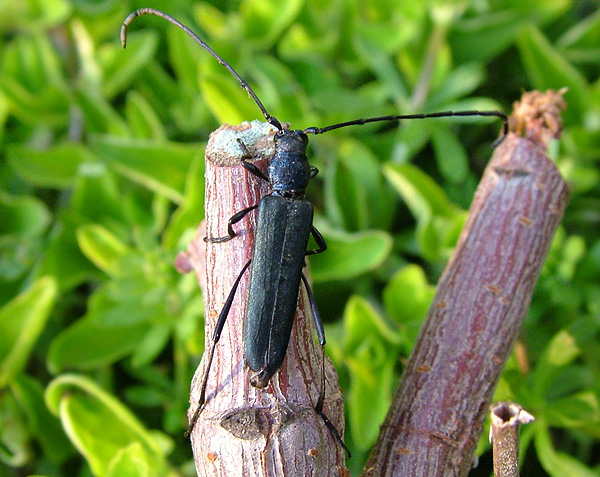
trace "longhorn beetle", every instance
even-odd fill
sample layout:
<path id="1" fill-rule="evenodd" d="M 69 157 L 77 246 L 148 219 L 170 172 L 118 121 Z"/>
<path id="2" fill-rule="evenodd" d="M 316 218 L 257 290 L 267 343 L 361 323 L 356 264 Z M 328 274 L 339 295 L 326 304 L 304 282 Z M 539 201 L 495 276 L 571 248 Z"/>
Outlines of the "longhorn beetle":
<path id="1" fill-rule="evenodd" d="M 311 180 L 319 171 L 309 165 L 306 153 L 308 142 L 307 134 L 321 134 L 338 128 L 375 122 L 460 116 L 495 116 L 503 121 L 503 132 L 493 145 L 497 145 L 508 133 L 508 119 L 501 111 L 450 111 L 422 114 L 393 115 L 353 120 L 321 128 L 311 127 L 301 130 L 290 130 L 268 112 L 252 89 L 231 66 L 185 25 L 163 12 L 150 8 L 143 8 L 131 13 L 124 21 L 121 30 L 121 41 L 125 49 L 127 28 L 137 16 L 151 14 L 163 18 L 183 30 L 230 72 L 253 99 L 268 122 L 277 130 L 274 136 L 275 154 L 269 165 L 268 176 L 247 160 L 251 157 L 245 145 L 238 139 L 243 152 L 241 165 L 250 173 L 268 182 L 272 189 L 271 194 L 263 197 L 259 203 L 235 213 L 228 221 L 228 236 L 205 238 L 208 243 L 223 243 L 237 236 L 233 226 L 253 210 L 258 209 L 257 226 L 252 258 L 245 264 L 235 281 L 218 319 L 212 338 L 206 369 L 202 379 L 198 403 L 186 433 L 189 437 L 205 403 L 206 387 L 214 353 L 241 279 L 252 263 L 248 298 L 244 323 L 244 346 L 246 363 L 255 372 L 250 383 L 257 388 L 265 388 L 271 377 L 279 370 L 286 354 L 292 328 L 301 280 L 306 289 L 320 345 L 324 353 L 325 339 L 323 325 L 310 287 L 302 271 L 306 256 L 323 252 L 327 247 L 322 236 L 313 225 L 313 206 L 305 197 L 305 190 Z M 323 411 L 325 388 L 325 376 L 322 368 L 320 393 L 315 409 L 340 444 L 350 454 L 339 433 Z M 312 233 L 318 248 L 307 251 L 308 241 Z"/>

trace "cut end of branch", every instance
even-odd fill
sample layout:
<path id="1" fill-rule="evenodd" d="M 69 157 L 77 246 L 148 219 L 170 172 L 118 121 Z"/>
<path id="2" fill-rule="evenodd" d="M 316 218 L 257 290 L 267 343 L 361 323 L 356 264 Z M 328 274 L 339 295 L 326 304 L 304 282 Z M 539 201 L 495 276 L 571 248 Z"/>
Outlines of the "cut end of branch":
<path id="1" fill-rule="evenodd" d="M 207 145 L 206 154 L 206 158 L 218 166 L 240 166 L 240 159 L 244 154 L 243 147 L 240 142 L 245 146 L 254 160 L 259 160 L 272 157 L 274 153 L 274 142 L 272 138 L 273 134 L 277 131 L 274 127 L 267 123 L 259 121 L 254 121 L 250 122 L 244 122 L 239 125 L 223 125 L 211 134 Z"/>
<path id="2" fill-rule="evenodd" d="M 490 441 L 493 445 L 493 451 L 494 473 L 495 477 L 519 477 L 519 425 L 534 421 L 534 417 L 519 405 L 511 402 L 499 402 L 490 407 L 491 426 L 490 429 Z"/>
<path id="3" fill-rule="evenodd" d="M 548 90 L 545 92 L 535 91 L 524 93 L 520 101 L 516 101 L 513 106 L 513 112 L 509 118 L 509 130 L 514 133 L 530 140 L 542 148 L 546 149 L 550 140 L 561 136 L 563 125 L 561 114 L 566 108 L 566 103 L 563 96 L 567 92 L 567 88 L 563 88 L 557 91 L 553 90 Z"/>
<path id="4" fill-rule="evenodd" d="M 510 402 L 501 402 L 493 404 L 490 408 L 490 417 L 491 421 L 490 436 L 489 435 L 490 444 L 493 440 L 493 432 L 494 428 L 516 427 L 520 424 L 526 424 L 535 420 L 534 416 L 523 409 L 520 405 Z"/>

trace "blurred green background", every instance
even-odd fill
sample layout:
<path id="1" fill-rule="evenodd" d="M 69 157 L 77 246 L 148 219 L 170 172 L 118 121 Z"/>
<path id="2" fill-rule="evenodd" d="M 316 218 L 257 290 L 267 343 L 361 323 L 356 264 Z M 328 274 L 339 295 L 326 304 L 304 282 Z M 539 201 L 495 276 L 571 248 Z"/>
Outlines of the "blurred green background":
<path id="1" fill-rule="evenodd" d="M 563 140 L 552 145 L 550 153 L 571 185 L 572 199 L 546 262 L 516 352 L 506 367 L 495 398 L 517 401 L 538 419 L 522 429 L 523 475 L 583 476 L 600 475 L 600 79 L 600 14 L 598 1 L 546 0 L 403 1 L 399 0 L 243 0 L 224 2 L 97 0 L 0 0 L 0 475 L 99 476 L 195 475 L 189 443 L 184 437 L 190 380 L 203 352 L 203 304 L 194 276 L 177 275 L 172 264 L 203 218 L 203 149 L 209 133 L 221 124 L 262 118 L 258 108 L 222 67 L 184 33 L 157 17 L 142 17 L 131 24 L 127 50 L 122 49 L 117 34 L 126 15 L 138 7 L 158 7 L 194 29 L 247 80 L 273 115 L 297 128 L 326 125 L 360 117 L 453 109 L 510 109 L 523 90 L 569 87 Z M 346 402 L 346 441 L 355 455 L 348 463 L 355 475 L 361 470 L 434 292 L 435 285 L 453 249 L 500 123 L 486 118 L 450 119 L 347 128 L 311 139 L 310 160 L 321 172 L 308 192 L 317 209 L 316 223 L 331 248 L 311 261 L 316 298 L 327 321 L 327 350 L 337 367 Z M 491 456 L 486 434 L 479 445 L 479 465 L 471 475 L 491 475 Z"/>

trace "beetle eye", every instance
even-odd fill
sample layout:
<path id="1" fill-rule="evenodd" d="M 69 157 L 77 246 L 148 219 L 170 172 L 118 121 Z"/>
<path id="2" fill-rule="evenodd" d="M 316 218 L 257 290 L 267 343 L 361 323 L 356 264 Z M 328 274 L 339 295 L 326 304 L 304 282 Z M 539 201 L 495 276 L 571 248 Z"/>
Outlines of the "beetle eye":
<path id="1" fill-rule="evenodd" d="M 285 134 L 285 130 L 283 129 L 279 129 L 281 130 L 277 130 L 276 134 L 275 132 L 275 137 L 280 138 L 282 138 Z"/>

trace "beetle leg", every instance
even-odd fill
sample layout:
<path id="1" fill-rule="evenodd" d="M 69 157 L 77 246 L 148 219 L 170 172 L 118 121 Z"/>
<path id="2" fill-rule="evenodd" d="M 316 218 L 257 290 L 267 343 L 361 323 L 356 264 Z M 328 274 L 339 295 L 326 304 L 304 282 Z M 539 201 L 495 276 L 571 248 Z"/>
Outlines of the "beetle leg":
<path id="1" fill-rule="evenodd" d="M 317 336 L 320 344 L 324 349 L 326 342 L 323 324 L 319 313 L 316 304 L 312 290 L 303 272 L 301 277 L 306 289 L 311 310 L 317 333 Z"/>
<path id="2" fill-rule="evenodd" d="M 322 350 L 321 369 L 321 383 L 318 400 L 316 405 L 315 410 L 322 418 L 326 426 L 346 452 L 349 458 L 352 456 L 348 448 L 344 442 L 339 432 L 323 411 L 324 400 L 325 396 L 325 356 L 324 347 L 326 342 L 323 323 L 317 308 L 313 293 L 309 284 L 304 274 L 302 273 L 301 277 L 307 292 L 307 294 L 319 342 Z M 320 234 L 317 232 L 321 238 Z"/>
<path id="3" fill-rule="evenodd" d="M 242 165 L 247 171 L 256 176 L 268 182 L 270 182 L 264 173 L 257 167 L 253 164 L 247 161 L 253 157 L 244 142 L 240 138 L 236 138 L 238 143 L 243 152 L 243 156 L 241 157 L 241 161 Z"/>
<path id="4" fill-rule="evenodd" d="M 306 251 L 305 255 L 312 255 L 324 252 L 327 248 L 327 245 L 323 237 L 319 231 L 312 225 L 311 232 L 319 248 Z"/>
<path id="5" fill-rule="evenodd" d="M 207 382 L 213 359 L 216 346 L 219 340 L 234 299 L 239 284 L 243 275 L 251 264 L 251 260 L 249 260 L 242 269 L 233 285 L 223 308 L 220 314 L 212 337 L 212 341 L 208 356 L 206 368 L 203 376 L 197 406 L 184 436 L 189 438 L 206 400 L 206 392 Z"/>
<path id="6" fill-rule="evenodd" d="M 258 207 L 258 204 L 253 206 L 246 208 L 238 212 L 231 217 L 228 222 L 228 235 L 221 237 L 204 237 L 204 241 L 208 243 L 220 243 L 228 241 L 235 237 L 237 235 L 233 228 L 233 224 L 235 224 L 242 220 L 247 214 Z"/>

